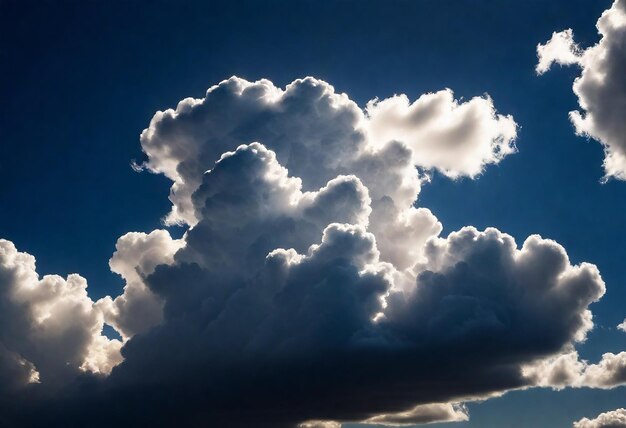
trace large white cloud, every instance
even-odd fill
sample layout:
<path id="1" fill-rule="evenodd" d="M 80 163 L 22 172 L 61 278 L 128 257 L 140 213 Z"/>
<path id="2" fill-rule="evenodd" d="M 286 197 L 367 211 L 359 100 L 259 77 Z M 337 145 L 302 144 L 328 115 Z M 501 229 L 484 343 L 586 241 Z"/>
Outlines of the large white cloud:
<path id="1" fill-rule="evenodd" d="M 611 8 L 605 11 L 597 22 L 597 26 L 601 39 L 597 44 L 584 50 L 578 47 L 574 41 L 571 28 L 555 34 L 546 44 L 537 46 L 539 61 L 537 68 L 539 75 L 549 69 L 552 63 L 566 64 L 578 64 L 582 69 L 582 74 L 574 81 L 573 90 L 578 97 L 581 111 L 570 111 L 570 118 L 575 127 L 577 134 L 588 136 L 603 144 L 605 152 L 604 167 L 607 178 L 613 177 L 622 180 L 626 178 L 626 103 L 626 0 L 615 0 Z"/>
<path id="2" fill-rule="evenodd" d="M 346 421 L 399 425 L 468 419 L 460 402 L 497 395 L 513 389 L 563 384 L 555 361 L 574 349 L 594 326 L 589 306 L 604 294 L 604 284 L 594 264 L 573 265 L 561 245 L 533 234 L 519 248 L 513 237 L 492 228 L 480 231 L 470 226 L 439 238 L 442 226 L 429 210 L 414 206 L 423 181 L 417 167 L 435 168 L 450 176 L 473 175 L 512 152 L 516 126 L 511 118 L 497 114 L 488 96 L 458 103 L 449 91 L 425 95 L 412 104 L 400 96 L 370 103 L 366 112 L 324 82 L 307 77 L 278 90 L 270 81 L 249 82 L 233 77 L 210 89 L 203 100 L 183 99 L 176 110 L 157 113 L 141 138 L 148 168 L 173 180 L 171 220 L 188 224 L 182 239 L 173 239 L 165 230 L 126 234 L 119 239 L 109 267 L 126 281 L 123 295 L 90 301 L 83 278 L 36 277 L 33 257 L 17 252 L 6 240 L 6 264 L 0 272 L 0 290 L 19 290 L 0 297 L 12 310 L 0 315 L 0 333 L 17 331 L 27 345 L 10 335 L 0 341 L 0 375 L 13 390 L 69 372 L 61 381 L 65 393 L 54 399 L 33 396 L 4 416 L 27 426 L 44 417 L 52 424 L 107 426 L 208 424 L 235 427 L 334 427 Z M 587 376 L 590 387 L 610 387 L 621 383 L 621 353 L 578 371 L 578 357 L 571 360 L 572 379 Z M 28 345 L 62 335 L 71 327 L 74 344 L 55 338 L 41 355 L 31 351 Z M 121 333 L 124 344 L 101 335 L 104 321 Z M 89 415 L 99 408 L 108 408 L 106 420 L 93 421 Z M 39 324 L 47 329 L 43 338 L 27 336 Z M 110 373 L 106 378 L 93 377 L 91 372 Z M 57 367 L 71 359 L 72 363 L 62 370 Z"/>
<path id="3" fill-rule="evenodd" d="M 594 419 L 583 418 L 573 424 L 573 428 L 622 428 L 626 427 L 626 409 L 621 408 L 613 411 L 606 412 L 599 415 Z"/>

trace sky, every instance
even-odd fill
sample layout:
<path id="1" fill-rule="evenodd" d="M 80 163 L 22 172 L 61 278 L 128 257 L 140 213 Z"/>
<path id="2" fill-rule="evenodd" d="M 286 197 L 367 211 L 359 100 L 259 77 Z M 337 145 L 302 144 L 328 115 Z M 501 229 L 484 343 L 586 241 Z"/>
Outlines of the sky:
<path id="1" fill-rule="evenodd" d="M 617 326 L 626 319 L 626 228 L 622 225 L 626 206 L 626 2 L 609 0 L 282 1 L 0 1 L 0 239 L 0 305 L 0 421 L 9 426 L 41 426 L 40 415 L 60 426 L 85 426 L 86 421 L 124 427 L 147 421 L 163 426 L 208 426 L 327 427 L 364 427 L 376 423 L 440 422 L 442 427 L 606 427 L 609 419 L 625 421 L 626 335 Z"/>

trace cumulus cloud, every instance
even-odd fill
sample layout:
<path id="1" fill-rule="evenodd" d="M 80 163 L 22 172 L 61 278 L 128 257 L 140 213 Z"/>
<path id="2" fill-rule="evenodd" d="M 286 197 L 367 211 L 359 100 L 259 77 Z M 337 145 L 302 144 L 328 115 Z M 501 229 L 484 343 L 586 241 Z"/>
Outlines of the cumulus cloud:
<path id="1" fill-rule="evenodd" d="M 582 379 L 587 363 L 579 359 L 578 353 L 574 350 L 570 350 L 561 354 L 535 362 L 524 367 L 524 372 L 527 378 L 531 380 L 534 385 L 545 387 L 550 387 L 556 390 L 560 390 L 567 387 L 582 386 Z"/>
<path id="2" fill-rule="evenodd" d="M 119 353 L 121 342 L 102 337 L 103 318 L 87 294 L 87 284 L 85 279 L 76 274 L 70 275 L 65 279 L 55 275 L 47 275 L 40 279 L 35 268 L 35 258 L 27 253 L 19 252 L 11 241 L 0 240 L 0 337 L 0 376 L 3 380 L 2 387 L 18 387 L 35 382 L 53 387 L 65 384 L 75 378 L 83 371 L 107 373 L 122 359 Z"/>
<path id="3" fill-rule="evenodd" d="M 564 65 L 578 64 L 580 62 L 582 51 L 578 45 L 574 42 L 572 29 L 567 29 L 560 32 L 553 32 L 551 39 L 545 44 L 538 44 L 537 49 L 538 63 L 536 67 L 536 72 L 541 75 L 549 70 L 553 63 Z"/>
<path id="4" fill-rule="evenodd" d="M 583 418 L 573 424 L 573 428 L 621 428 L 626 427 L 626 409 L 621 408 L 613 411 L 606 412 L 599 415 L 594 419 Z"/>
<path id="5" fill-rule="evenodd" d="M 418 167 L 438 169 L 450 176 L 473 176 L 514 150 L 515 124 L 511 118 L 497 114 L 488 96 L 459 103 L 449 91 L 425 95 L 412 104 L 401 97 L 372 102 L 364 112 L 344 94 L 336 94 L 330 85 L 308 77 L 280 89 L 267 80 L 252 83 L 234 77 L 208 90 L 206 98 L 182 100 L 176 109 L 157 113 L 140 138 L 148 159 L 143 166 L 172 179 L 170 221 L 188 225 L 182 239 L 173 239 L 165 230 L 126 234 L 119 239 L 109 266 L 125 280 L 123 295 L 92 302 L 86 294 L 86 281 L 78 276 L 37 278 L 33 259 L 4 240 L 0 260 L 0 304 L 10 309 L 0 313 L 0 378 L 30 397 L 3 417 L 27 427 L 44 416 L 49 424 L 82 426 L 207 425 L 238 427 L 336 427 L 345 422 L 395 425 L 467 420 L 467 411 L 458 403 L 497 395 L 513 389 L 569 384 L 569 361 L 553 363 L 583 340 L 594 325 L 589 306 L 604 294 L 605 285 L 594 264 L 571 264 L 564 247 L 533 234 L 519 247 L 513 237 L 493 228 L 481 231 L 469 226 L 440 238 L 442 226 L 429 210 L 415 206 L 422 182 Z M 621 353 L 593 366 L 573 361 L 571 379 L 584 375 L 599 388 L 622 383 Z M 62 393 L 52 398 L 29 393 L 61 376 Z M 105 321 L 120 333 L 124 342 L 109 339 L 101 334 Z M 106 407 L 107 418 L 93 421 L 92 412 Z M 0 394 L 0 407 L 10 399 Z"/>
<path id="6" fill-rule="evenodd" d="M 608 353 L 603 354 L 601 361 L 597 364 L 589 365 L 585 367 L 581 381 L 582 385 L 596 388 L 609 389 L 616 386 L 626 384 L 626 352 L 622 352 L 618 354 Z"/>
<path id="7" fill-rule="evenodd" d="M 413 164 L 430 169 L 436 169 L 444 174 L 454 178 L 461 176 L 474 177 L 482 172 L 486 165 L 499 163 L 504 157 L 517 151 L 514 144 L 517 133 L 517 125 L 511 116 L 498 115 L 490 97 L 476 97 L 461 103 L 455 99 L 452 91 L 448 89 L 437 92 L 425 94 L 411 104 L 407 95 L 397 95 L 387 99 L 369 101 L 366 110 L 367 115 L 366 128 L 373 145 L 395 140 L 404 142 L 412 149 Z"/>
<path id="8" fill-rule="evenodd" d="M 581 75 L 574 82 L 573 91 L 577 95 L 581 111 L 570 111 L 570 117 L 577 134 L 590 137 L 598 141 L 603 145 L 605 153 L 604 166 L 606 178 L 626 179 L 626 123 L 624 119 L 626 112 L 626 36 L 626 0 L 615 0 L 611 8 L 605 11 L 597 22 L 597 28 L 601 38 L 597 44 L 584 50 L 579 48 L 573 40 L 573 32 L 569 30 L 553 34 L 552 39 L 544 45 L 538 45 L 537 49 L 539 60 L 536 71 L 540 74 L 548 70 L 552 63 L 567 64 L 578 64 L 582 70 Z"/>
<path id="9" fill-rule="evenodd" d="M 623 331 L 626 332 L 626 319 L 616 327 L 618 328 L 618 329 Z"/>
<path id="10" fill-rule="evenodd" d="M 533 380 L 534 384 L 555 389 L 561 389 L 567 387 L 609 389 L 626 384 L 626 351 L 617 354 L 609 353 L 603 354 L 601 360 L 595 364 L 579 359 L 578 353 L 572 350 L 557 356 L 542 360 L 523 369 L 528 378 Z"/>

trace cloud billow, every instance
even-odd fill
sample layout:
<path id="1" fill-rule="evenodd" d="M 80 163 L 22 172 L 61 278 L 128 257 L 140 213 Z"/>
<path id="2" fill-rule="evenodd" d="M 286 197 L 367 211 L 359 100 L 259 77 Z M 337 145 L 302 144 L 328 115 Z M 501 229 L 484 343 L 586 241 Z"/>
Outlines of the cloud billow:
<path id="1" fill-rule="evenodd" d="M 584 418 L 574 423 L 573 428 L 619 428 L 626 427 L 626 409 L 621 408 L 616 410 L 603 413 L 594 419 Z"/>
<path id="2" fill-rule="evenodd" d="M 412 104 L 400 96 L 370 103 L 366 111 L 322 81 L 310 78 L 295 81 L 282 90 L 268 81 L 250 82 L 234 77 L 211 88 L 204 99 L 185 99 L 175 109 L 157 113 L 140 139 L 147 156 L 145 167 L 172 179 L 170 221 L 188 225 L 183 238 L 173 240 L 166 230 L 126 234 L 119 239 L 109 266 L 127 282 L 122 295 L 91 301 L 83 278 L 37 277 L 33 257 L 19 252 L 6 240 L 0 248 L 0 304 L 11 311 L 0 313 L 0 403 L 7 421 L 25 426 L 41 424 L 41 420 L 71 426 L 128 426 L 335 427 L 346 421 L 394 425 L 467 420 L 467 410 L 459 403 L 534 386 L 579 386 L 609 387 L 623 383 L 617 362 L 610 358 L 583 372 L 572 350 L 594 326 L 589 306 L 604 294 L 605 286 L 594 264 L 573 265 L 561 245 L 533 234 L 519 247 L 513 237 L 492 228 L 481 231 L 469 226 L 440 238 L 441 224 L 428 209 L 414 206 L 423 181 L 422 169 L 437 169 L 451 177 L 474 176 L 514 151 L 515 121 L 497 113 L 490 98 L 475 98 L 463 104 L 453 99 L 451 90 L 424 96 Z M 69 343 L 65 339 L 66 302 L 75 302 L 82 315 Z M 119 331 L 123 341 L 110 340 L 101 334 L 104 322 Z M 566 357 L 575 374 L 565 380 L 556 375 Z M 54 328 L 62 333 L 39 336 L 31 332 Z M 63 374 L 51 391 L 47 379 Z M 45 357 L 33 351 L 50 342 Z M 70 359 L 73 363 L 61 371 L 56 363 Z M 106 416 L 94 421 L 93 414 L 106 408 Z"/>
<path id="3" fill-rule="evenodd" d="M 536 70 L 539 75 L 549 70 L 553 63 L 564 65 L 576 64 L 582 68 L 581 75 L 574 80 L 573 91 L 577 96 L 581 111 L 571 111 L 569 116 L 577 134 L 593 138 L 603 144 L 605 155 L 604 162 L 605 178 L 626 179 L 626 102 L 626 0 L 615 0 L 610 9 L 606 10 L 599 19 L 596 25 L 601 38 L 597 44 L 586 49 L 581 48 L 574 42 L 572 29 L 553 33 L 552 38 L 545 44 L 536 46 L 539 60 Z"/>

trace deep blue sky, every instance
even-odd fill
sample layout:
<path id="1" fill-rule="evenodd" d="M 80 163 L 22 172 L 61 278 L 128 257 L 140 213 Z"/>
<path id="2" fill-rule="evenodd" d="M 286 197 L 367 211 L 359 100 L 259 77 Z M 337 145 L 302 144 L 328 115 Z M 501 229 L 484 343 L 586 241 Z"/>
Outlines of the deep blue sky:
<path id="1" fill-rule="evenodd" d="M 601 183 L 602 146 L 575 136 L 566 114 L 577 106 L 571 87 L 576 68 L 557 70 L 538 78 L 534 72 L 536 43 L 547 41 L 553 31 L 573 27 L 578 42 L 585 47 L 597 41 L 595 22 L 603 10 L 610 6 L 611 0 L 490 0 L 185 2 L 163 1 L 0 1 L 0 237 L 12 240 L 20 249 L 36 256 L 40 274 L 79 272 L 89 280 L 92 297 L 120 293 L 122 281 L 109 271 L 107 263 L 117 238 L 128 231 L 151 231 L 169 210 L 167 179 L 131 170 L 130 160 L 142 158 L 138 137 L 156 110 L 170 107 L 186 96 L 201 97 L 208 87 L 234 74 L 249 79 L 268 78 L 280 86 L 309 74 L 328 81 L 363 106 L 370 99 L 405 92 L 412 100 L 425 92 L 450 87 L 459 98 L 490 93 L 499 112 L 512 114 L 520 125 L 517 154 L 490 168 L 477 180 L 451 181 L 438 175 L 423 191 L 418 204 L 431 208 L 443 223 L 446 233 L 465 225 L 494 226 L 515 236 L 520 244 L 532 232 L 563 243 L 574 262 L 588 261 L 598 264 L 609 289 L 602 302 L 593 306 L 598 327 L 580 353 L 595 360 L 601 352 L 626 350 L 626 334 L 616 331 L 615 325 L 626 317 L 626 230 L 623 223 L 626 210 L 626 182 Z M 470 406 L 471 422 L 454 427 L 565 427 L 581 417 L 626 405 L 626 393 L 619 389 L 612 391 L 536 391 L 510 394 L 504 398 Z"/>

